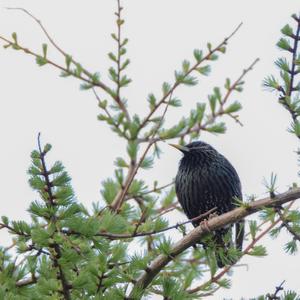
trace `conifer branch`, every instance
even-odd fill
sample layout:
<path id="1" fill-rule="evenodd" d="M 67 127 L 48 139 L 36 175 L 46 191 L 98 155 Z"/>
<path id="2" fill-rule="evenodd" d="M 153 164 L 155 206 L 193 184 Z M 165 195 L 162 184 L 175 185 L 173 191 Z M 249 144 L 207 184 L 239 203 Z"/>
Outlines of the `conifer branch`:
<path id="1" fill-rule="evenodd" d="M 300 198 L 300 188 L 295 188 L 297 189 L 290 190 L 284 193 L 276 195 L 275 199 L 270 197 L 254 201 L 250 203 L 245 203 L 244 207 L 240 207 L 212 219 L 207 222 L 207 226 L 199 226 L 194 229 L 172 246 L 171 250 L 169 255 L 162 254 L 152 261 L 146 272 L 143 273 L 138 279 L 131 293 L 132 296 L 138 290 L 145 290 L 151 283 L 159 272 L 178 255 L 201 240 L 201 238 L 209 232 L 208 230 L 213 231 L 217 230 L 223 227 L 236 222 L 267 207 L 276 207 Z M 278 223 L 281 222 L 279 218 Z"/>
<path id="2" fill-rule="evenodd" d="M 137 164 L 132 159 L 124 187 L 119 192 L 111 205 L 111 208 L 115 211 L 119 211 L 124 201 L 130 186 L 134 179 L 134 178 L 142 164 L 147 154 L 150 149 L 155 143 L 153 139 L 159 130 L 164 121 L 170 102 L 172 98 L 173 93 L 171 92 L 169 95 L 169 99 L 160 119 L 153 132 L 152 137 L 148 143 L 147 147 L 146 148 L 142 154 Z"/>
<path id="3" fill-rule="evenodd" d="M 159 187 L 155 187 L 151 190 L 145 191 L 147 192 L 142 192 L 141 194 L 135 195 L 138 197 L 142 197 L 149 194 L 154 193 L 159 193 L 166 188 L 170 187 L 170 186 L 174 185 L 174 181 L 173 181 L 169 183 Z M 133 198 L 130 196 L 125 200 L 129 200 Z"/>
<path id="4" fill-rule="evenodd" d="M 77 61 L 73 57 L 67 53 L 58 45 L 45 27 L 40 20 L 27 10 L 23 8 L 17 7 L 9 7 L 6 9 L 13 10 L 17 10 L 21 11 L 27 15 L 35 21 L 41 29 L 51 44 L 63 55 L 65 59 L 76 66 L 80 66 L 81 71 L 87 78 L 84 77 L 78 74 L 77 75 L 72 72 L 70 72 L 69 68 L 66 68 L 52 61 L 45 57 L 45 63 L 49 64 L 60 70 L 81 80 L 92 86 L 99 87 L 112 97 L 112 98 L 120 108 L 123 112 L 130 123 L 130 117 L 128 111 L 126 107 L 120 98 L 119 93 L 115 94 L 108 86 L 98 79 L 95 82 L 94 78 L 94 74 L 89 71 L 85 68 Z M 26 53 L 31 55 L 37 58 L 41 57 L 40 55 L 34 52 L 29 49 L 22 46 L 14 41 L 9 40 L 4 37 L 0 36 L 0 39 L 6 42 L 8 44 L 5 46 L 11 46 L 14 48 L 19 48 L 16 50 L 22 50 Z"/>
<path id="5" fill-rule="evenodd" d="M 192 127 L 189 127 L 181 133 L 177 134 L 175 138 L 183 138 L 187 136 L 195 133 L 199 134 L 201 130 L 202 131 L 209 131 L 209 125 L 215 123 L 218 118 L 227 115 L 240 125 L 243 126 L 238 117 L 238 116 L 226 111 L 225 105 L 228 101 L 228 100 L 231 95 L 237 88 L 237 87 L 243 83 L 243 79 L 253 68 L 259 61 L 259 58 L 256 58 L 251 64 L 248 68 L 244 69 L 242 73 L 228 88 L 226 93 L 219 103 L 219 108 L 216 112 L 212 112 L 211 114 L 206 116 L 206 120 L 203 124 L 199 123 Z M 157 142 L 164 141 L 169 139 L 173 139 L 174 137 L 167 138 L 161 137 L 157 137 L 152 140 Z M 139 142 L 143 143 L 144 142 L 149 142 L 149 137 L 139 139 Z"/>
<path id="6" fill-rule="evenodd" d="M 282 223 L 282 224 L 288 231 L 293 237 L 296 240 L 300 242 L 300 236 L 299 234 L 295 232 L 286 219 L 286 217 L 284 213 L 283 214 L 279 208 L 277 209 L 276 210 L 276 211 L 278 214 Z"/>
<path id="7" fill-rule="evenodd" d="M 128 239 L 138 237 L 149 236 L 157 234 L 168 231 L 173 229 L 177 229 L 182 226 L 192 222 L 199 221 L 199 222 L 204 219 L 211 214 L 216 211 L 217 207 L 212 209 L 196 217 L 180 223 L 176 223 L 176 224 L 160 230 L 155 230 L 147 232 L 137 232 L 138 227 L 140 226 L 142 221 L 139 222 L 133 232 L 134 233 L 128 234 L 116 234 L 105 232 L 100 232 L 94 235 L 97 236 L 106 237 L 106 238 L 114 240 L 124 239 Z M 63 232 L 69 235 L 78 235 L 81 233 L 74 231 L 63 230 L 62 232 Z"/>
<path id="8" fill-rule="evenodd" d="M 278 300 L 281 298 L 278 295 L 279 292 L 283 290 L 283 284 L 285 283 L 285 279 L 284 282 L 283 280 L 279 286 L 276 286 L 275 291 L 273 294 L 268 294 L 266 295 L 267 299 L 268 300 Z"/>
<path id="9" fill-rule="evenodd" d="M 212 115 L 208 117 L 207 121 L 203 124 L 198 124 L 177 136 L 178 138 L 182 138 L 192 133 L 199 133 L 201 130 L 206 131 L 208 126 L 216 121 L 216 119 L 222 116 L 226 113 L 224 106 L 232 93 L 241 82 L 248 72 L 250 72 L 256 64 L 257 63 L 259 62 L 259 58 L 258 58 L 254 60 L 254 61 L 248 68 L 244 69 L 242 73 L 239 77 L 228 89 L 224 97 L 221 101 L 219 110 L 215 113 L 211 114 Z M 238 117 L 230 113 L 228 115 L 232 118 L 238 123 L 242 126 L 242 124 L 238 119 Z"/>
<path id="10" fill-rule="evenodd" d="M 121 75 L 122 69 L 121 65 L 122 61 L 121 62 L 122 56 L 122 46 L 121 29 L 124 22 L 124 21 L 121 17 L 121 12 L 122 14 L 123 7 L 121 7 L 120 0 L 117 0 L 117 13 L 116 11 L 117 19 L 117 43 L 118 47 L 117 52 L 117 83 L 116 81 L 117 86 L 116 99 L 117 97 L 119 103 L 123 103 L 121 99 L 120 92 L 121 86 L 122 88 L 121 79 Z M 128 121 L 129 123 L 130 121 L 130 117 L 128 112 L 126 108 L 124 108 L 123 111 L 125 114 Z"/>
<path id="11" fill-rule="evenodd" d="M 250 244 L 243 250 L 240 257 L 239 256 L 239 260 L 244 256 L 248 254 L 253 247 L 267 234 L 277 225 L 281 222 L 280 218 L 279 218 L 273 222 L 256 237 L 252 240 Z M 235 265 L 231 265 L 224 267 L 218 274 L 213 276 L 210 280 L 204 283 L 197 287 L 188 290 L 188 293 L 192 294 L 201 291 L 205 287 L 213 283 L 217 283 L 224 275 L 228 273 L 228 271 Z M 291 203 L 288 207 L 288 209 L 291 205 Z"/>
<path id="12" fill-rule="evenodd" d="M 209 60 L 212 56 L 214 54 L 219 51 L 223 46 L 227 45 L 227 43 L 235 34 L 240 28 L 243 24 L 241 22 L 234 31 L 219 44 L 219 45 L 212 49 L 210 49 L 208 53 L 199 61 L 192 66 L 185 74 L 183 78 L 183 79 L 187 77 L 193 72 L 205 61 Z M 166 99 L 171 95 L 173 94 L 173 93 L 180 84 L 181 86 L 181 81 L 175 81 L 171 88 L 170 89 L 153 108 L 149 113 L 144 119 L 140 126 L 140 130 L 141 130 L 146 126 L 153 115 L 158 109 L 162 104 L 166 103 Z"/>

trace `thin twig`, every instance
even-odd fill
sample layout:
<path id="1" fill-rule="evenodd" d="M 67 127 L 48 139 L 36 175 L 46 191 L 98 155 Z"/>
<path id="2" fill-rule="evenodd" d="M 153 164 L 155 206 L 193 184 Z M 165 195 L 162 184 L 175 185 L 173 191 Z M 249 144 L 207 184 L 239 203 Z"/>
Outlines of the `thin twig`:
<path id="1" fill-rule="evenodd" d="M 278 214 L 283 225 L 290 233 L 294 238 L 296 240 L 300 241 L 300 235 L 294 231 L 292 227 L 289 224 L 284 215 L 281 211 L 280 209 L 276 209 L 276 211 Z"/>
<path id="2" fill-rule="evenodd" d="M 138 197 L 142 197 L 149 194 L 154 193 L 158 193 L 162 191 L 162 190 L 171 186 L 174 184 L 174 181 L 171 182 L 165 185 L 159 187 L 155 187 L 151 190 L 149 190 L 145 192 L 143 192 L 137 195 L 132 196 L 128 195 L 128 198 L 125 199 L 128 200 L 132 199 L 137 196 Z"/>
<path id="3" fill-rule="evenodd" d="M 120 209 L 130 186 L 136 174 L 150 149 L 155 142 L 153 139 L 156 134 L 159 130 L 163 122 L 169 106 L 169 104 L 172 98 L 172 93 L 170 93 L 169 96 L 169 100 L 166 105 L 162 115 L 159 122 L 157 126 L 153 132 L 152 137 L 149 142 L 147 146 L 139 160 L 137 164 L 132 163 L 127 176 L 125 185 L 123 189 L 121 190 L 113 201 L 111 205 L 111 207 L 113 210 L 118 212 Z"/>
<path id="4" fill-rule="evenodd" d="M 193 127 L 188 129 L 181 133 L 176 136 L 176 138 L 182 138 L 192 133 L 199 133 L 202 129 L 203 131 L 207 130 L 207 126 L 211 124 L 218 118 L 224 115 L 225 113 L 224 106 L 228 100 L 229 97 L 235 89 L 236 87 L 241 81 L 245 76 L 246 74 L 252 70 L 256 63 L 258 63 L 259 59 L 257 57 L 248 68 L 244 69 L 242 73 L 239 77 L 229 88 L 226 93 L 224 97 L 221 101 L 219 110 L 213 114 L 209 116 L 208 115 L 207 121 L 203 124 L 197 124 Z M 236 116 L 232 114 L 227 114 L 228 116 L 232 118 L 242 126 L 244 125 L 238 120 L 237 116 Z M 141 142 L 145 142 L 149 139 L 145 138 L 140 140 Z M 161 138 L 155 138 L 156 142 L 157 141 L 161 140 Z"/>
<path id="5" fill-rule="evenodd" d="M 279 300 L 280 298 L 281 297 L 277 296 L 278 293 L 283 290 L 283 284 L 285 283 L 285 279 L 284 281 L 282 281 L 280 285 L 276 287 L 275 293 L 273 294 L 267 294 L 266 296 L 268 300 Z"/>
<path id="6" fill-rule="evenodd" d="M 46 152 L 42 151 L 40 139 L 41 134 L 39 132 L 38 134 L 38 147 L 40 155 L 40 159 L 42 164 L 43 172 L 42 176 L 44 177 L 46 184 L 47 188 L 47 192 L 49 195 L 49 201 L 52 206 L 53 206 L 57 205 L 55 203 L 54 197 L 52 193 L 52 184 L 50 180 L 48 171 L 47 170 L 45 159 L 45 153 Z"/>
<path id="7" fill-rule="evenodd" d="M 182 208 L 178 206 L 179 202 L 176 202 L 164 208 L 161 208 L 156 211 L 159 213 L 152 218 L 153 220 L 172 211 L 176 209 L 180 209 Z"/>
<path id="8" fill-rule="evenodd" d="M 135 227 L 134 232 L 133 230 L 132 236 L 135 236 L 137 234 L 138 230 L 141 225 L 141 224 L 145 222 L 145 220 L 147 209 L 144 209 L 142 212 L 141 217 L 140 217 L 138 222 Z"/>
<path id="9" fill-rule="evenodd" d="M 236 80 L 229 88 L 223 99 L 221 101 L 221 105 L 218 111 L 213 115 L 202 125 L 197 125 L 193 128 L 192 128 L 187 132 L 180 135 L 179 137 L 183 137 L 187 134 L 193 133 L 194 132 L 198 132 L 201 130 L 205 130 L 207 126 L 214 122 L 216 118 L 222 116 L 224 113 L 224 106 L 229 98 L 229 97 L 236 87 L 246 75 L 246 74 L 252 70 L 254 66 L 258 63 L 259 59 L 260 58 L 256 58 L 251 64 L 248 68 L 244 69 L 242 73 Z M 232 115 L 230 115 L 234 120 L 240 122 Z"/>
<path id="10" fill-rule="evenodd" d="M 39 19 L 35 17 L 32 13 L 27 10 L 23 8 L 17 7 L 7 7 L 7 9 L 12 10 L 18 10 L 23 12 L 26 14 L 36 22 L 44 33 L 51 44 L 65 57 L 69 58 L 73 64 L 78 65 L 79 63 L 70 55 L 65 52 L 54 40 L 42 23 Z M 95 82 L 86 79 L 81 76 L 75 76 L 78 78 L 94 86 L 100 87 L 102 89 L 110 95 L 124 113 L 129 122 L 130 118 L 127 108 L 121 100 L 119 95 L 115 95 L 113 91 L 106 85 L 102 81 Z M 67 69 L 58 65 L 55 63 L 47 59 L 48 63 L 65 72 L 69 73 Z M 80 64 L 83 73 L 89 78 L 90 78 L 94 75 L 86 69 Z M 34 53 L 28 49 L 22 47 L 18 45 L 22 50 L 27 50 L 23 52 L 36 56 L 37 58 L 39 55 Z M 10 44 L 14 44 L 13 42 L 0 36 L 0 38 Z"/>
<path id="11" fill-rule="evenodd" d="M 14 239 L 13 242 L 11 245 L 4 248 L 4 252 L 6 252 L 15 247 L 17 243 L 16 239 L 15 241 Z M 0 227 L 1 225 L 1 228 L 5 228 L 4 225 L 3 227 L 1 223 Z"/>
<path id="12" fill-rule="evenodd" d="M 113 117 L 110 113 L 108 109 L 105 107 L 101 107 L 104 111 L 109 119 L 110 119 L 111 123 L 108 123 L 114 127 L 117 132 L 118 133 L 127 139 L 128 139 L 128 136 L 127 138 L 126 133 L 121 130 L 118 123 L 116 123 Z M 98 105 L 101 101 L 101 100 L 94 87 L 92 87 L 92 89 L 93 93 L 96 98 L 98 102 Z"/>
<path id="13" fill-rule="evenodd" d="M 185 78 L 198 68 L 201 63 L 207 60 L 211 57 L 211 55 L 218 51 L 222 47 L 227 44 L 228 40 L 239 30 L 242 25 L 242 23 L 240 23 L 234 31 L 227 37 L 217 46 L 213 49 L 211 49 L 207 55 L 206 55 L 198 62 L 192 67 L 190 69 L 185 75 Z M 180 84 L 180 82 L 176 81 L 171 88 L 169 92 L 164 95 L 161 100 L 157 102 L 157 103 L 154 107 L 144 119 L 140 126 L 140 130 L 144 128 L 158 108 L 159 108 L 174 91 Z"/>
<path id="14" fill-rule="evenodd" d="M 114 234 L 110 233 L 102 232 L 95 234 L 95 236 L 99 236 L 106 237 L 110 239 L 125 239 L 138 237 L 145 236 L 150 236 L 156 234 L 157 234 L 168 231 L 174 229 L 178 229 L 179 227 L 189 223 L 201 220 L 208 216 L 215 211 L 216 211 L 216 207 L 196 217 L 180 223 L 178 223 L 169 227 L 163 229 L 150 231 L 148 232 L 134 232 L 131 234 Z M 63 230 L 62 232 L 66 233 L 67 234 L 80 234 L 79 232 L 73 231 Z"/>
<path id="15" fill-rule="evenodd" d="M 56 68 L 62 71 L 91 85 L 91 86 L 95 86 L 99 87 L 105 91 L 113 98 L 114 98 L 114 94 L 112 90 L 107 86 L 101 82 L 100 81 L 96 82 L 93 81 L 78 74 L 76 74 L 72 72 L 66 68 L 60 65 L 59 65 L 53 61 L 48 59 L 49 58 L 43 58 L 46 60 L 47 64 L 51 65 Z M 18 46 L 18 50 L 21 50 L 27 54 L 34 56 L 35 58 L 39 58 L 41 56 L 27 48 L 20 45 L 21 44 L 16 44 L 12 41 L 2 36 L 0 36 L 0 40 L 5 41 L 9 47 L 10 46 L 16 45 Z"/>

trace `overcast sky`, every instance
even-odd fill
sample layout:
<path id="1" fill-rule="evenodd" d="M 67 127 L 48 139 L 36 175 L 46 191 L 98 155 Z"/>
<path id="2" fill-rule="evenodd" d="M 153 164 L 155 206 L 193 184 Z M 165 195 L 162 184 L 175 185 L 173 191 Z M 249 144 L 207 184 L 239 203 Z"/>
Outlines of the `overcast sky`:
<path id="1" fill-rule="evenodd" d="M 203 134 L 202 139 L 210 143 L 227 157 L 236 168 L 241 178 L 244 195 L 256 194 L 259 198 L 266 196 L 262 180 L 273 172 L 278 174 L 278 191 L 284 191 L 294 182 L 298 182 L 297 173 L 298 169 L 296 153 L 298 140 L 286 131 L 290 123 L 290 117 L 276 101 L 276 96 L 263 90 L 261 83 L 265 76 L 276 71 L 272 62 L 281 54 L 275 46 L 281 28 L 288 22 L 292 23 L 290 15 L 299 11 L 299 1 L 294 0 L 286 1 L 281 0 L 249 1 L 229 0 L 225 1 L 132 0 L 124 1 L 126 25 L 124 34 L 129 38 L 128 53 L 132 63 L 128 70 L 133 82 L 123 95 L 129 98 L 129 110 L 145 115 L 147 107 L 145 99 L 148 93 L 159 91 L 163 81 L 172 81 L 174 69 L 179 67 L 183 59 L 192 57 L 193 48 L 205 48 L 206 42 L 218 43 L 228 36 L 242 20 L 243 26 L 230 42 L 226 54 L 213 66 L 211 76 L 201 79 L 200 85 L 195 88 L 182 88 L 177 92 L 184 104 L 183 109 L 172 110 L 168 116 L 167 123 L 174 123 L 199 101 L 204 101 L 211 88 L 218 85 L 223 86 L 226 76 L 234 79 L 259 56 L 260 62 L 246 78 L 245 92 L 232 98 L 241 100 L 243 107 L 240 118 L 244 126 L 239 126 L 226 118 L 228 130 L 227 135 L 217 136 Z M 30 153 L 36 146 L 37 133 L 41 131 L 43 142 L 49 142 L 53 145 L 52 158 L 62 160 L 73 179 L 73 185 L 79 200 L 90 207 L 92 202 L 100 200 L 100 182 L 113 174 L 113 160 L 124 153 L 125 146 L 104 124 L 97 121 L 98 108 L 92 93 L 79 91 L 79 82 L 74 79 L 60 79 L 58 71 L 47 66 L 42 68 L 38 67 L 32 58 L 12 50 L 0 48 L 0 101 L 1 105 L 0 114 L 1 146 L 0 150 L 1 208 L 0 215 L 7 215 L 13 219 L 29 219 L 26 209 L 37 196 L 28 186 L 26 171 L 30 163 Z M 99 71 L 107 82 L 107 70 L 110 64 L 106 54 L 114 48 L 110 35 L 115 30 L 114 17 L 115 1 L 110 0 L 94 1 L 55 0 L 49 1 L 27 0 L 0 0 L 0 34 L 8 37 L 16 30 L 20 44 L 32 49 L 39 49 L 46 40 L 36 24 L 25 15 L 17 11 L 7 11 L 5 7 L 23 7 L 29 10 L 42 21 L 60 46 L 92 71 Z M 249 265 L 234 269 L 232 290 L 218 292 L 213 299 L 251 297 L 274 291 L 275 286 L 286 280 L 285 287 L 300 292 L 299 281 L 300 256 L 288 257 L 282 249 L 287 236 L 282 234 L 279 239 L 272 241 L 266 239 L 269 255 L 266 259 L 250 258 L 243 259 L 241 263 Z M 168 183 L 176 173 L 180 154 L 163 144 L 164 155 L 155 168 L 141 175 Z M 49 56 L 55 60 L 63 61 L 54 49 L 49 50 Z M 0 231 L 3 244 L 9 244 L 7 236 Z"/>

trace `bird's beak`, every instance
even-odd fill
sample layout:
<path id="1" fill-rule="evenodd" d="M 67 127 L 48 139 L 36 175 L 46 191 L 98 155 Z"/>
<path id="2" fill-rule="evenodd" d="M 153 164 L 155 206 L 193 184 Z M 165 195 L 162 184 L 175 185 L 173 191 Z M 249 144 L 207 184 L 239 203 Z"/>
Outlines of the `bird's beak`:
<path id="1" fill-rule="evenodd" d="M 186 153 L 190 151 L 190 149 L 184 146 L 177 144 L 168 144 L 171 146 L 179 150 L 184 153 Z"/>

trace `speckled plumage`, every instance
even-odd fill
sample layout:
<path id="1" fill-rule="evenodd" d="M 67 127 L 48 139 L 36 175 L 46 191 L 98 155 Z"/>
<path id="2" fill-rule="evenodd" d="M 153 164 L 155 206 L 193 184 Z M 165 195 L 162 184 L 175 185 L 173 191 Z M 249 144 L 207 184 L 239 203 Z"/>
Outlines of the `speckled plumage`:
<path id="1" fill-rule="evenodd" d="M 201 141 L 193 142 L 185 146 L 188 151 L 180 150 L 185 154 L 181 160 L 175 182 L 176 193 L 179 201 L 185 213 L 189 219 L 196 217 L 217 206 L 218 216 L 235 208 L 234 196 L 242 200 L 241 184 L 237 172 L 228 160 L 211 146 Z M 215 241 L 219 247 L 227 248 L 222 238 L 231 228 L 229 227 L 216 231 L 214 235 Z M 238 249 L 242 250 L 243 232 L 238 223 L 235 244 Z M 218 267 L 223 267 L 223 263 L 217 258 Z M 192 222 L 195 227 L 199 225 L 199 222 Z"/>

